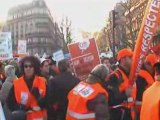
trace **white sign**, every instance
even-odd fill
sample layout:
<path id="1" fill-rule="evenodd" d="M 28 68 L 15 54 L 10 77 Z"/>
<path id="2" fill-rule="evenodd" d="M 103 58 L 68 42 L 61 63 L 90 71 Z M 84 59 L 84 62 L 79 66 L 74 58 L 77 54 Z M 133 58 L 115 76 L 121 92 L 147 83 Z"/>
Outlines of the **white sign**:
<path id="1" fill-rule="evenodd" d="M 0 120 L 6 120 L 5 117 L 4 112 L 0 101 Z"/>
<path id="2" fill-rule="evenodd" d="M 27 52 L 26 53 L 27 47 L 26 49 L 27 44 L 26 40 L 19 40 L 18 43 L 18 54 L 26 54 Z"/>
<path id="3" fill-rule="evenodd" d="M 9 32 L 0 32 L 0 60 L 5 60 L 12 59 L 13 58 L 12 47 L 11 33 Z"/>
<path id="4" fill-rule="evenodd" d="M 54 53 L 53 54 L 53 58 L 55 61 L 59 61 L 64 59 L 64 55 L 62 50 L 60 50 Z"/>

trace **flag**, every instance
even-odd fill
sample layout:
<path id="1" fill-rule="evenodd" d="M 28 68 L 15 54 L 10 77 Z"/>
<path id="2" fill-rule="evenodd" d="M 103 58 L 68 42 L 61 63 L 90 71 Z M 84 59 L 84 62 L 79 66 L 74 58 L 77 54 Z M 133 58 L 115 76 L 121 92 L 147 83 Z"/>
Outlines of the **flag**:
<path id="1" fill-rule="evenodd" d="M 142 64 L 148 50 L 149 50 L 149 46 L 152 41 L 152 40 L 154 36 L 158 26 L 158 22 L 160 19 L 160 0 L 149 0 L 148 3 L 143 20 L 141 26 L 138 37 L 136 43 L 133 56 L 133 62 L 131 67 L 130 80 L 130 85 L 133 85 L 135 80 L 135 78 L 137 74 L 141 68 Z"/>

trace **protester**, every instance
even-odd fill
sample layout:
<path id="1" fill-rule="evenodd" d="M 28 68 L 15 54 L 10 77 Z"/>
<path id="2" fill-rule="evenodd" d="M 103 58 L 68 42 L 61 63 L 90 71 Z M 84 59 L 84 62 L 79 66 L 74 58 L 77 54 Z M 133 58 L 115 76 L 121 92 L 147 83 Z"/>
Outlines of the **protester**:
<path id="1" fill-rule="evenodd" d="M 111 120 L 120 120 L 118 119 L 125 120 L 131 120 L 131 110 L 127 103 L 128 103 L 128 98 L 130 98 L 132 93 L 132 89 L 133 88 L 129 87 L 129 76 L 131 65 L 132 59 L 132 55 L 133 55 L 132 51 L 126 48 L 125 48 L 121 50 L 120 50 L 117 55 L 117 60 L 119 63 L 119 65 L 117 69 L 110 75 L 108 80 L 106 81 L 107 89 L 109 93 L 109 104 L 110 108 Z"/>
<path id="2" fill-rule="evenodd" d="M 6 65 L 8 66 L 5 66 L 5 71 L 6 79 L 2 86 L 2 89 L 0 91 L 0 100 L 3 106 L 4 111 L 6 119 L 7 120 L 11 120 L 10 115 L 11 117 L 11 114 L 5 103 L 7 98 L 9 94 L 9 92 L 13 84 L 13 80 L 16 80 L 17 78 L 17 76 L 15 74 L 15 70 L 14 66 L 10 65 Z"/>
<path id="3" fill-rule="evenodd" d="M 43 77 L 39 77 L 40 69 L 40 62 L 36 57 L 30 56 L 26 56 L 28 57 L 23 58 L 21 62 L 21 68 L 23 76 L 13 82 L 13 86 L 10 91 L 9 96 L 7 99 L 7 103 L 8 107 L 12 112 L 12 118 L 15 120 L 22 120 L 20 119 L 33 120 L 38 119 L 42 120 L 46 120 L 47 115 L 46 110 L 46 81 Z"/>
<path id="4" fill-rule="evenodd" d="M 104 57 L 101 59 L 101 63 L 108 67 L 109 69 L 109 73 L 113 72 L 111 68 L 111 66 L 110 59 L 106 57 Z"/>
<path id="5" fill-rule="evenodd" d="M 9 63 L 9 65 L 13 65 L 15 68 L 15 73 L 18 78 L 21 77 L 20 62 L 19 64 L 18 60 L 11 60 Z"/>
<path id="6" fill-rule="evenodd" d="M 57 62 L 52 59 L 52 56 L 48 56 L 50 57 L 48 58 L 50 67 L 49 69 L 50 75 L 54 77 L 58 75 L 59 75 L 59 71 L 57 65 L 56 67 Z"/>
<path id="7" fill-rule="evenodd" d="M 144 93 L 143 96 L 142 105 L 140 117 L 140 120 L 160 120 L 160 108 L 159 104 L 160 98 L 160 61 L 158 62 L 154 65 L 155 73 L 155 81 L 152 86 L 147 89 Z"/>
<path id="8" fill-rule="evenodd" d="M 5 71 L 6 79 L 2 86 L 2 89 L 0 91 L 0 100 L 3 104 L 5 102 L 8 96 L 10 90 L 13 84 L 13 80 L 16 80 L 17 78 L 15 74 L 15 70 L 14 66 L 10 65 L 6 65 L 8 66 L 5 66 Z"/>
<path id="9" fill-rule="evenodd" d="M 43 58 L 40 59 L 41 63 L 40 68 L 41 72 L 41 76 L 46 78 L 48 84 L 49 79 L 53 78 L 52 77 L 49 73 L 49 63 L 47 59 Z"/>
<path id="10" fill-rule="evenodd" d="M 149 54 L 146 58 L 142 66 L 142 68 L 139 73 L 136 80 L 136 86 L 137 90 L 136 99 L 136 106 L 138 114 L 139 114 L 140 110 L 142 101 L 142 96 L 144 91 L 154 83 L 154 72 L 153 65 L 155 64 L 156 60 L 156 56 L 153 54 Z M 139 120 L 139 115 L 137 115 L 138 116 L 137 120 L 138 118 Z"/>
<path id="11" fill-rule="evenodd" d="M 0 90 L 2 86 L 2 85 L 4 82 L 6 78 L 5 77 L 4 66 L 2 62 L 0 62 Z"/>
<path id="12" fill-rule="evenodd" d="M 86 80 L 81 82 L 69 92 L 68 97 L 69 102 L 68 107 L 66 120 L 105 120 L 109 120 L 109 116 L 108 99 L 108 94 L 104 88 L 104 82 L 107 75 L 109 71 L 109 69 L 105 66 L 101 64 L 99 65 L 97 65 L 91 72 Z"/>
<path id="13" fill-rule="evenodd" d="M 58 62 L 58 66 L 60 73 L 60 75 L 54 78 L 53 79 L 49 85 L 49 89 L 48 91 L 50 95 L 49 96 L 48 100 L 49 100 L 51 105 L 54 105 L 54 108 L 56 112 L 56 116 L 51 116 L 50 120 L 53 120 L 53 117 L 55 117 L 55 120 L 65 120 L 67 108 L 68 103 L 67 96 L 67 95 L 72 88 L 79 83 L 79 79 L 75 77 L 71 74 L 69 63 L 67 60 L 62 60 Z M 59 106 L 57 107 L 55 109 L 55 106 Z M 52 112 L 51 115 L 54 115 Z"/>

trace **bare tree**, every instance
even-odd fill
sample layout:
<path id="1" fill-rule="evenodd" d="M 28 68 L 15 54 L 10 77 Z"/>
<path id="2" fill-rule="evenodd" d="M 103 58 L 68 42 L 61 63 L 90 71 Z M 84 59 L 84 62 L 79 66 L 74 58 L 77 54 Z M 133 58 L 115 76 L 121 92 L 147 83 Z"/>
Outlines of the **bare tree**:
<path id="1" fill-rule="evenodd" d="M 128 40 L 124 42 L 128 42 L 127 43 L 132 49 L 134 49 L 135 43 L 140 27 L 141 22 L 143 18 L 138 16 L 139 14 L 140 13 L 144 11 L 142 10 L 137 10 L 136 13 L 132 11 L 132 7 L 138 3 L 140 1 L 138 0 L 123 0 L 121 1 L 121 5 L 125 10 L 125 11 L 124 15 L 126 19 L 125 25 L 127 29 L 129 32 L 129 34 L 126 33 L 126 37 Z M 136 30 L 135 28 L 135 24 L 137 24 L 136 28 L 137 26 Z M 127 41 L 130 40 L 131 40 L 131 42 Z"/>
<path id="2" fill-rule="evenodd" d="M 63 34 L 65 41 L 67 45 L 72 42 L 73 38 L 72 40 L 72 34 L 71 23 L 72 25 L 71 19 L 70 21 L 67 17 L 64 19 L 62 19 L 61 25 L 60 29 L 61 27 L 61 33 Z"/>
<path id="3" fill-rule="evenodd" d="M 64 49 L 63 47 L 64 51 L 64 52 L 68 52 L 68 48 L 67 45 L 71 43 L 72 43 L 73 39 L 72 40 L 72 35 L 71 22 L 72 24 L 71 19 L 70 21 L 67 17 L 64 19 L 62 19 L 60 27 L 60 30 L 63 36 L 63 41 Z"/>

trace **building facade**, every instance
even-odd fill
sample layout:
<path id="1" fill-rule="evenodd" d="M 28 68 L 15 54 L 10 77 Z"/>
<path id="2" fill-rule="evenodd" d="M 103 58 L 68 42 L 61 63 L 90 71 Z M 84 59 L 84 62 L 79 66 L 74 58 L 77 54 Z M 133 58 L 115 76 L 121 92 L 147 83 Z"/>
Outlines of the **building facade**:
<path id="1" fill-rule="evenodd" d="M 1 33 L 4 29 L 4 27 L 5 23 L 1 21 L 0 22 L 0 31 Z"/>
<path id="2" fill-rule="evenodd" d="M 45 53 L 48 55 L 52 55 L 53 52 L 63 48 L 63 44 L 64 44 L 63 40 L 63 36 L 62 33 L 61 33 L 57 23 L 55 22 L 54 21 L 48 8 L 44 0 L 33 0 L 31 3 L 19 5 L 19 6 L 11 8 L 8 13 L 8 17 L 7 19 L 5 31 L 9 31 L 12 33 L 12 37 L 13 49 L 14 53 L 17 53 L 18 40 L 26 40 L 27 42 L 27 52 L 31 55 L 33 55 L 37 53 L 41 56 L 42 55 Z"/>
<path id="3" fill-rule="evenodd" d="M 140 29 L 141 25 L 145 12 L 145 10 L 147 6 L 148 0 L 129 0 L 132 2 L 128 3 L 131 5 L 127 5 L 130 7 L 128 8 L 130 9 L 126 10 L 125 15 L 127 22 L 126 20 L 126 24 L 129 26 L 130 24 L 130 26 L 132 30 L 130 30 L 129 30 L 130 28 L 128 27 L 126 27 L 126 31 L 128 36 L 130 36 L 131 39 L 131 31 L 132 31 L 132 37 L 136 40 L 137 37 Z"/>

